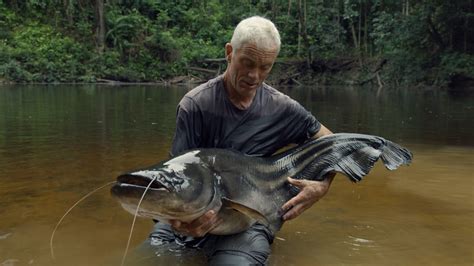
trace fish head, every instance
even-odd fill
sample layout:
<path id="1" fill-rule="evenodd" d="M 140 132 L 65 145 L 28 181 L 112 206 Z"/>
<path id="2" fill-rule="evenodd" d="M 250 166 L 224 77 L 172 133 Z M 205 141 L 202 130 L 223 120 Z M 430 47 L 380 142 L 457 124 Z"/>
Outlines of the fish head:
<path id="1" fill-rule="evenodd" d="M 163 221 L 167 221 L 171 219 L 187 222 L 191 221 L 205 213 L 209 208 L 218 191 L 215 175 L 207 162 L 201 159 L 198 151 L 189 152 L 155 166 L 120 175 L 117 179 L 117 183 L 112 187 L 111 192 L 119 201 L 124 209 L 133 214 L 137 213 L 138 216 L 151 218 Z"/>

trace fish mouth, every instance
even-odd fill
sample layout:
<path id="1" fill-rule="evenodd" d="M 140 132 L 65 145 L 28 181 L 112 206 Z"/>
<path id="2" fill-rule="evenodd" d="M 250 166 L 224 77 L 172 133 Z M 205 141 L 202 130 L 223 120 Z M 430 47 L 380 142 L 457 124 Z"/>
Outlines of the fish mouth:
<path id="1" fill-rule="evenodd" d="M 146 189 L 148 186 L 148 190 L 165 191 L 170 192 L 171 188 L 166 184 L 162 183 L 159 178 L 153 177 L 155 178 L 149 178 L 151 177 L 141 175 L 128 173 L 129 174 L 123 174 L 117 177 L 117 185 L 123 188 L 131 188 Z"/>

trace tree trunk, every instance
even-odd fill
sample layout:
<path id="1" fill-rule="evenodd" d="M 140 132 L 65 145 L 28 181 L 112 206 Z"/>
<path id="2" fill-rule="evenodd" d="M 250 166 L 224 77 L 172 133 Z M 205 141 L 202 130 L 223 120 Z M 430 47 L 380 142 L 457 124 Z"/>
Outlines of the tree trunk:
<path id="1" fill-rule="evenodd" d="M 341 15 L 340 5 L 340 1 L 335 1 L 335 3 L 337 10 L 337 18 L 336 23 L 338 27 L 337 41 L 339 44 L 340 40 L 340 34 L 341 36 L 339 29 L 341 25 L 340 21 Z"/>
<path id="2" fill-rule="evenodd" d="M 453 35 L 453 30 L 452 27 L 449 31 L 449 48 L 452 49 L 453 49 L 453 41 L 454 35 L 453 37 L 454 33 Z"/>
<path id="3" fill-rule="evenodd" d="M 364 41 L 365 53 L 368 54 L 368 20 L 367 15 L 368 17 L 368 2 L 366 2 L 364 6 Z"/>
<path id="4" fill-rule="evenodd" d="M 290 14 L 291 8 L 291 0 L 288 0 L 288 6 L 287 15 L 289 19 L 291 12 Z"/>
<path id="5" fill-rule="evenodd" d="M 276 0 L 273 0 L 271 3 L 271 10 L 272 8 L 271 16 L 271 20 L 274 21 L 275 21 L 275 19 L 277 16 L 277 12 L 278 10 Z"/>
<path id="6" fill-rule="evenodd" d="M 358 43 L 355 27 L 353 22 L 351 19 L 350 23 L 351 29 L 354 45 L 354 46 L 357 50 L 359 47 L 358 48 Z"/>
<path id="7" fill-rule="evenodd" d="M 311 59 L 311 52 L 309 48 L 309 41 L 307 31 L 307 0 L 304 0 L 303 11 L 303 36 L 304 46 L 307 53 L 306 58 L 307 65 L 308 69 L 310 67 Z"/>
<path id="8" fill-rule="evenodd" d="M 84 6 L 85 6 L 84 2 L 80 0 L 78 0 L 77 3 L 80 10 L 83 11 L 84 10 Z"/>
<path id="9" fill-rule="evenodd" d="M 96 25 L 97 47 L 96 47 L 98 52 L 101 53 L 104 51 L 105 45 L 105 28 L 104 7 L 104 0 L 95 0 L 96 18 Z"/>
<path id="10" fill-rule="evenodd" d="M 435 42 L 438 46 L 441 51 L 445 49 L 446 47 L 441 35 L 438 31 L 434 25 L 434 24 L 432 21 L 431 15 L 428 15 L 427 20 L 426 18 L 429 29 L 429 32 L 431 36 Z"/>
<path id="11" fill-rule="evenodd" d="M 302 27 L 302 9 L 301 0 L 298 0 L 298 32 L 297 49 L 297 57 L 301 58 L 301 45 Z"/>
<path id="12" fill-rule="evenodd" d="M 467 50 L 467 40 L 468 36 L 467 32 L 469 31 L 468 24 L 469 26 L 468 21 L 469 17 L 467 16 L 465 16 L 464 19 L 464 45 L 463 50 L 466 54 Z M 471 2 L 472 4 L 472 1 Z"/>
<path id="13" fill-rule="evenodd" d="M 359 11 L 358 28 L 358 46 L 360 49 L 361 45 L 361 30 L 362 26 L 361 28 L 362 18 L 362 2 L 363 1 L 359 0 Z"/>
<path id="14" fill-rule="evenodd" d="M 306 22 L 306 0 L 298 0 L 298 17 L 299 21 L 298 26 L 298 56 L 299 58 L 302 54 L 306 54 L 305 58 L 308 63 L 308 67 L 309 65 L 309 48 L 309 44 L 307 35 Z M 306 50 L 306 53 L 301 52 Z"/>
<path id="15" fill-rule="evenodd" d="M 73 13 L 72 15 L 73 9 L 73 5 L 72 0 L 64 0 L 63 3 L 64 8 L 68 24 L 69 27 L 72 27 L 73 25 Z"/>

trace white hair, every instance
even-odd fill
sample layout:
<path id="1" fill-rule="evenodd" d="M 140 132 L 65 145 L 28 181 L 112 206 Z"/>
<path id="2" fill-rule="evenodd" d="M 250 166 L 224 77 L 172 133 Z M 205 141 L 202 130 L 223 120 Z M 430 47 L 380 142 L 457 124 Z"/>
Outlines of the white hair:
<path id="1" fill-rule="evenodd" d="M 281 43 L 280 39 L 280 35 L 277 29 L 273 23 L 269 20 L 265 18 L 258 16 L 254 16 L 243 20 L 239 23 L 235 29 L 231 40 L 231 44 L 233 48 L 233 52 L 240 48 L 245 44 L 249 44 L 250 43 L 255 44 L 258 48 L 267 49 L 272 49 L 276 47 L 279 53 Z"/>

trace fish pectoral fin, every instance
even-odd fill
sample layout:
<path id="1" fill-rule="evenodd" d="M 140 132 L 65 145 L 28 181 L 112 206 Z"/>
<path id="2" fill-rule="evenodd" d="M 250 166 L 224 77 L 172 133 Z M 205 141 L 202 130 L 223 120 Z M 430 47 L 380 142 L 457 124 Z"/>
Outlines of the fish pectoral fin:
<path id="1" fill-rule="evenodd" d="M 258 211 L 249 207 L 246 206 L 240 203 L 227 198 L 222 198 L 223 207 L 227 207 L 235 210 L 253 219 L 258 221 L 264 225 L 268 227 L 269 223 L 266 217 Z"/>

